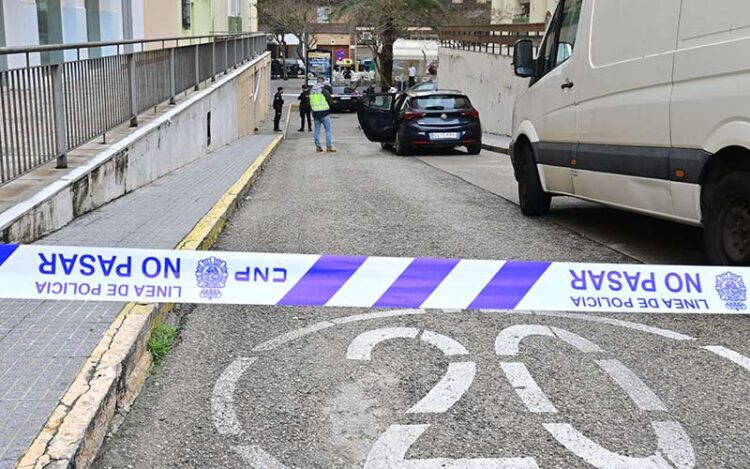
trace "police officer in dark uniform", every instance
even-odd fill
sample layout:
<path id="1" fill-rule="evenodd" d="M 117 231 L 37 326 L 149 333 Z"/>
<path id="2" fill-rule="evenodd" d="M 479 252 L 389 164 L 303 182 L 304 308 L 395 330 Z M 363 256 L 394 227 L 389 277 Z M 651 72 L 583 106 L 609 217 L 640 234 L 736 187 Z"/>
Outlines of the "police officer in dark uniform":
<path id="1" fill-rule="evenodd" d="M 300 102 L 300 108 L 301 128 L 297 130 L 301 132 L 305 130 L 305 120 L 307 120 L 308 131 L 312 131 L 312 111 L 310 103 L 310 90 L 307 84 L 302 86 L 303 92 L 297 97 Z"/>
<path id="2" fill-rule="evenodd" d="M 284 90 L 283 87 L 279 87 L 276 94 L 274 96 L 273 104 L 273 108 L 275 112 L 274 123 L 274 131 L 281 131 L 280 124 L 284 102 L 283 96 L 282 95 Z"/>

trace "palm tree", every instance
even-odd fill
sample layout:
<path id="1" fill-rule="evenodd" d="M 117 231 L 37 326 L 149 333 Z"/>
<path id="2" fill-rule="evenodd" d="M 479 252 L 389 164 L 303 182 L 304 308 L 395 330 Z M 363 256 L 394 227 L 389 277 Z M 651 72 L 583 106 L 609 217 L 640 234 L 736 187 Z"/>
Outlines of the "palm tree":
<path id="1" fill-rule="evenodd" d="M 393 61 L 394 57 L 393 52 L 394 44 L 398 38 L 408 38 L 408 28 L 418 26 L 430 26 L 436 28 L 441 24 L 445 11 L 445 0 L 338 0 L 334 6 L 334 14 L 351 22 L 356 26 L 362 26 L 372 28 L 373 41 L 371 45 L 381 78 L 381 85 L 388 88 L 392 86 Z"/>

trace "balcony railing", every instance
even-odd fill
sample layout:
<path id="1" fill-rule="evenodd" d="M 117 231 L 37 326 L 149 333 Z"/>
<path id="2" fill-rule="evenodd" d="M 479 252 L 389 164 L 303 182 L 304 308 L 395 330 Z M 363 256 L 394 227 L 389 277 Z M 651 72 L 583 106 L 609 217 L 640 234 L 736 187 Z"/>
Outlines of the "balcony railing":
<path id="1" fill-rule="evenodd" d="M 529 23 L 524 24 L 474 25 L 461 25 L 447 26 L 442 28 L 439 36 L 442 47 L 463 50 L 468 50 L 503 55 L 512 55 L 513 46 L 520 39 L 531 39 L 535 46 L 539 46 L 545 31 L 545 23 Z"/>
<path id="2" fill-rule="evenodd" d="M 265 52 L 268 43 L 264 33 L 203 36 L 39 46 L 0 48 L 0 56 L 8 57 L 8 62 L 21 62 L 24 66 L 0 71 L 0 186 L 56 158 L 58 169 L 67 167 L 66 153 L 126 122 L 136 127 L 139 114 L 162 103 L 174 104 L 177 95 L 192 88 L 198 90 L 201 84 Z M 50 52 L 58 52 L 57 56 L 76 59 L 59 63 L 36 65 L 40 57 L 51 57 Z M 131 52 L 135 48 L 143 51 Z"/>

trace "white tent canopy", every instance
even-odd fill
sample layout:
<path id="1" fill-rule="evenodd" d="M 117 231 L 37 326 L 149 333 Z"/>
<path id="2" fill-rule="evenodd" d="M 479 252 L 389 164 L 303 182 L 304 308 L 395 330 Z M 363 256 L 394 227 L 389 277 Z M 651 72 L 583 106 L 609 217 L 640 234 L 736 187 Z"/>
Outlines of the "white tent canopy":
<path id="1" fill-rule="evenodd" d="M 394 45 L 394 60 L 407 61 L 411 60 L 420 61 L 430 61 L 438 59 L 438 52 L 439 44 L 437 41 L 423 40 L 416 40 L 398 39 Z"/>

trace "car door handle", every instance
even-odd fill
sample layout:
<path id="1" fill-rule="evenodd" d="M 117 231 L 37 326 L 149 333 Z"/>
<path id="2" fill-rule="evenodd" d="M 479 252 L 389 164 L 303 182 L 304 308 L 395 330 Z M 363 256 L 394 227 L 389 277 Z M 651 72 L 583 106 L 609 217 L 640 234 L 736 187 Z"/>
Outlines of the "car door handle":
<path id="1" fill-rule="evenodd" d="M 574 87 L 574 83 L 572 82 L 568 79 L 566 79 L 564 83 L 561 86 L 562 89 L 571 89 Z"/>

